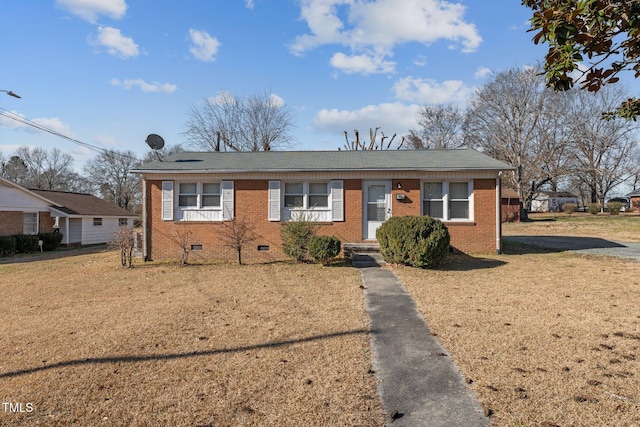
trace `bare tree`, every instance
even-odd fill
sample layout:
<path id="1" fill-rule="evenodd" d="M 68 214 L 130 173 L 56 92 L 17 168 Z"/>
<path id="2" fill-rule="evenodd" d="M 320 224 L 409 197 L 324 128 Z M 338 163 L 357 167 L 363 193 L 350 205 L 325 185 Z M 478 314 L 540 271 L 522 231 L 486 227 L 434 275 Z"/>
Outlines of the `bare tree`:
<path id="1" fill-rule="evenodd" d="M 132 268 L 132 257 L 135 244 L 135 235 L 133 230 L 125 226 L 121 226 L 113 231 L 113 240 L 109 243 L 109 247 L 120 252 L 121 267 L 125 267 Z"/>
<path id="2" fill-rule="evenodd" d="M 385 135 L 384 132 L 380 132 L 380 139 L 378 142 L 378 132 L 381 127 L 369 128 L 369 142 L 361 141 L 360 138 L 360 134 L 358 130 L 354 128 L 354 134 L 355 138 L 353 141 L 349 141 L 348 133 L 344 130 L 345 142 L 344 149 L 348 151 L 367 150 L 388 150 L 393 148 L 398 149 L 402 148 L 405 142 L 405 136 L 402 137 L 400 143 L 393 147 L 393 143 L 397 135 L 395 133 L 390 137 Z M 338 148 L 339 152 L 342 149 Z"/>
<path id="3" fill-rule="evenodd" d="M 507 162 L 516 168 L 516 174 L 505 177 L 508 186 L 518 191 L 521 200 L 528 205 L 534 193 L 544 185 L 553 181 L 560 172 L 554 165 L 566 144 L 566 138 L 556 138 L 544 130 L 544 126 L 551 123 L 556 110 L 554 103 L 556 99 L 552 90 L 546 89 L 538 70 L 534 69 L 512 70 L 496 74 L 491 81 L 477 91 L 469 106 L 466 125 L 467 129 L 466 138 L 469 145 L 480 150 L 497 159 Z M 526 211 L 521 209 L 521 218 L 526 218 Z"/>
<path id="4" fill-rule="evenodd" d="M 572 159 L 572 171 L 588 188 L 590 192 L 590 202 L 604 204 L 607 195 L 613 188 L 629 179 L 633 179 L 637 171 L 637 163 L 638 155 L 637 140 L 639 124 L 635 121 L 618 118 L 607 120 L 603 119 L 601 113 L 605 111 L 611 111 L 627 98 L 622 88 L 613 86 L 606 86 L 595 93 L 584 91 L 575 91 L 573 107 L 568 113 L 574 123 L 573 134 L 573 149 L 575 153 Z"/>
<path id="5" fill-rule="evenodd" d="M 68 180 L 73 174 L 71 167 L 73 160 L 72 156 L 56 148 L 49 150 L 37 147 L 33 148 L 25 146 L 17 148 L 16 154 L 22 161 L 26 168 L 26 176 L 21 184 L 31 188 L 47 190 L 59 190 L 66 191 L 68 187 Z"/>
<path id="6" fill-rule="evenodd" d="M 141 163 L 147 163 L 154 162 L 160 160 L 169 155 L 184 151 L 182 145 L 177 144 L 172 146 L 166 146 L 159 150 L 154 150 L 148 151 L 141 159 Z"/>
<path id="7" fill-rule="evenodd" d="M 173 232 L 167 235 L 167 236 L 172 243 L 177 246 L 182 250 L 181 255 L 181 266 L 184 266 L 188 264 L 188 258 L 190 253 L 191 247 L 191 238 L 193 234 L 191 229 L 187 223 L 183 226 L 177 227 Z"/>
<path id="8" fill-rule="evenodd" d="M 293 127 L 293 114 L 280 98 L 273 94 L 265 92 L 252 95 L 245 98 L 233 95 L 228 92 L 221 92 L 217 97 L 206 99 L 199 105 L 191 108 L 184 133 L 192 146 L 209 151 L 267 151 L 289 145 L 291 140 L 290 133 Z"/>
<path id="9" fill-rule="evenodd" d="M 27 175 L 27 166 L 25 162 L 18 156 L 14 155 L 7 161 L 2 163 L 2 176 L 7 179 L 16 183 L 22 185 L 26 183 Z"/>
<path id="10" fill-rule="evenodd" d="M 88 162 L 84 169 L 89 181 L 101 194 L 103 199 L 111 201 L 123 208 L 131 210 L 136 202 L 140 199 L 141 189 L 141 182 L 139 176 L 131 173 L 140 163 L 133 151 L 111 151 L 103 152 L 94 159 Z"/>
<path id="11" fill-rule="evenodd" d="M 222 241 L 224 246 L 235 250 L 237 255 L 237 262 L 240 266 L 242 263 L 242 250 L 245 245 L 252 242 L 258 237 L 255 233 L 256 228 L 256 224 L 248 221 L 245 216 L 239 219 L 235 217 L 228 221 L 224 221 L 222 225 L 216 226 L 215 231 Z"/>
<path id="12" fill-rule="evenodd" d="M 465 143 L 464 133 L 465 117 L 465 113 L 458 106 L 452 105 L 442 106 L 426 105 L 419 111 L 417 119 L 418 129 L 410 129 L 407 138 L 409 147 L 413 149 L 453 149 L 462 147 Z"/>

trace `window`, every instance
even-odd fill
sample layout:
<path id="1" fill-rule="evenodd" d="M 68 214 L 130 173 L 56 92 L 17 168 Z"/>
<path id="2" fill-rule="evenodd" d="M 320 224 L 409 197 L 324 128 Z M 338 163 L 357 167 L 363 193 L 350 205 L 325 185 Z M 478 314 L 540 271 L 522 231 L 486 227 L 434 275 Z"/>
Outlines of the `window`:
<path id="1" fill-rule="evenodd" d="M 221 208 L 221 187 L 220 183 L 179 183 L 179 194 L 178 199 L 179 207 L 184 208 Z"/>
<path id="2" fill-rule="evenodd" d="M 197 183 L 179 183 L 179 207 L 198 207 Z"/>
<path id="3" fill-rule="evenodd" d="M 38 213 L 23 213 L 23 234 L 33 235 L 38 233 Z"/>
<path id="4" fill-rule="evenodd" d="M 329 199 L 328 182 L 315 182 L 310 183 L 302 182 L 296 182 L 294 183 L 285 183 L 284 190 L 284 206 L 291 208 L 311 209 L 316 208 L 329 208 Z"/>
<path id="5" fill-rule="evenodd" d="M 128 226 L 128 218 L 119 218 L 119 226 Z"/>
<path id="6" fill-rule="evenodd" d="M 102 226 L 102 218 L 96 218 L 98 217 L 94 218 L 93 219 L 93 226 Z"/>
<path id="7" fill-rule="evenodd" d="M 304 208 L 304 184 L 300 182 L 301 183 L 285 183 L 285 192 L 284 203 L 285 207 Z"/>
<path id="8" fill-rule="evenodd" d="M 464 220 L 468 220 L 472 219 L 471 198 L 472 181 L 452 182 L 443 181 L 441 182 L 424 182 L 422 199 L 423 207 L 423 214 L 446 221 Z"/>
<path id="9" fill-rule="evenodd" d="M 202 207 L 220 207 L 220 183 L 202 183 Z"/>
<path id="10" fill-rule="evenodd" d="M 327 208 L 329 196 L 328 191 L 328 186 L 326 182 L 320 183 L 309 183 L 309 202 L 308 204 L 310 208 L 318 207 L 319 208 Z"/>

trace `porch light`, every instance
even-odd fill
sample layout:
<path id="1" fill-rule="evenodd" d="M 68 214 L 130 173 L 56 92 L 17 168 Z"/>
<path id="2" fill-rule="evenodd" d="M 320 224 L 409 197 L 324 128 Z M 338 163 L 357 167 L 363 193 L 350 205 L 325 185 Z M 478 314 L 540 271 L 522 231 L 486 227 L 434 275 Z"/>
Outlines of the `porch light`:
<path id="1" fill-rule="evenodd" d="M 4 92 L 8 95 L 19 99 L 22 97 L 18 95 L 17 94 L 10 90 L 0 90 L 0 92 Z"/>
<path id="2" fill-rule="evenodd" d="M 398 182 L 397 185 L 397 189 L 402 189 L 402 185 L 401 182 Z"/>

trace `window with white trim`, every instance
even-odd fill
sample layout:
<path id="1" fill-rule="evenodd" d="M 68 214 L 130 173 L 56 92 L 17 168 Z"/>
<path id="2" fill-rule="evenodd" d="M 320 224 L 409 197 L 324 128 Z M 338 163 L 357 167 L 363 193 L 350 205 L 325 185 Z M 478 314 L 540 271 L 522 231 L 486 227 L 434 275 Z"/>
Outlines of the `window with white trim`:
<path id="1" fill-rule="evenodd" d="M 308 182 L 288 182 L 284 184 L 284 207 L 295 209 L 329 209 L 329 187 L 328 182 Z"/>
<path id="2" fill-rule="evenodd" d="M 220 183 L 208 183 L 179 183 L 178 188 L 178 206 L 181 208 L 191 208 L 195 209 L 204 208 L 213 208 L 217 209 L 221 208 L 221 196 Z"/>
<path id="3" fill-rule="evenodd" d="M 31 213 L 25 212 L 23 215 L 23 234 L 33 235 L 38 233 L 38 212 Z"/>
<path id="4" fill-rule="evenodd" d="M 472 220 L 472 195 L 473 181 L 427 181 L 422 183 L 422 214 L 446 221 L 459 221 Z"/>
<path id="5" fill-rule="evenodd" d="M 100 217 L 94 217 L 93 220 L 93 226 L 102 226 L 103 219 Z"/>

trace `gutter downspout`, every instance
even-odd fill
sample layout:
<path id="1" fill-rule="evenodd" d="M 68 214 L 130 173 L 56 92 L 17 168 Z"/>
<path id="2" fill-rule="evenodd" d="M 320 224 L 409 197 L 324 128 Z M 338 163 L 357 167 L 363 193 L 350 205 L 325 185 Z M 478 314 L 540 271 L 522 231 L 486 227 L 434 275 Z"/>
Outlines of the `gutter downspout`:
<path id="1" fill-rule="evenodd" d="M 142 175 L 142 218 L 143 240 L 142 238 L 143 244 L 143 262 L 147 262 L 148 258 L 147 251 L 147 240 L 148 236 L 147 227 L 147 211 L 146 194 L 147 190 L 146 185 L 146 180 L 144 175 Z"/>
<path id="2" fill-rule="evenodd" d="M 496 179 L 496 254 L 501 254 L 502 250 L 501 239 L 502 234 L 501 233 L 501 181 L 502 171 L 499 171 L 498 176 Z"/>

